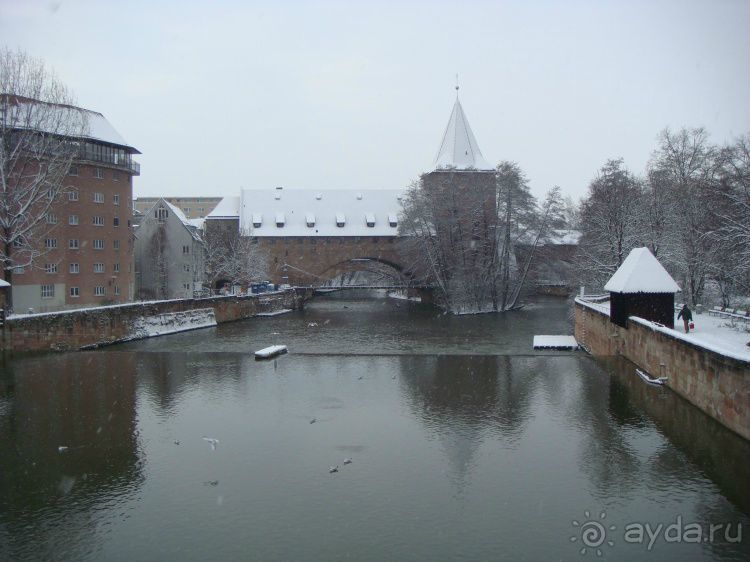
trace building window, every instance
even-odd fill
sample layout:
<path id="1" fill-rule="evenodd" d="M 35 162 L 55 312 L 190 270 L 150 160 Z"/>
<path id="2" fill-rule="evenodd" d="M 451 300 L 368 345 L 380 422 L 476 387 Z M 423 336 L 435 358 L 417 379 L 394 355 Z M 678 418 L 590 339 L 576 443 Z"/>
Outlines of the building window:
<path id="1" fill-rule="evenodd" d="M 191 210 L 191 208 L 189 207 L 185 207 L 184 209 L 183 207 L 183 211 L 185 214 L 189 214 Z"/>
<path id="2" fill-rule="evenodd" d="M 79 194 L 77 190 L 74 189 L 68 192 L 68 197 L 69 201 L 78 201 L 79 199 Z"/>
<path id="3" fill-rule="evenodd" d="M 92 218 L 92 222 L 94 226 L 104 226 L 104 221 L 103 217 L 99 216 L 93 216 Z"/>
<path id="4" fill-rule="evenodd" d="M 104 178 L 104 174 L 102 169 L 98 167 L 94 167 L 92 170 L 93 172 L 93 176 L 98 179 L 102 179 Z"/>
<path id="5" fill-rule="evenodd" d="M 79 219 L 78 215 L 69 215 L 69 225 L 78 225 L 79 223 Z"/>
<path id="6" fill-rule="evenodd" d="M 46 216 L 46 220 L 47 224 L 56 224 L 58 223 L 58 219 L 56 215 L 52 213 L 47 213 Z"/>
<path id="7" fill-rule="evenodd" d="M 188 264 L 183 264 L 183 268 L 184 272 L 190 272 L 191 270 L 191 266 Z"/>
<path id="8" fill-rule="evenodd" d="M 114 217 L 113 222 L 114 227 L 119 227 L 119 219 L 118 217 Z"/>
<path id="9" fill-rule="evenodd" d="M 72 298 L 76 298 L 80 296 L 79 287 L 70 287 L 69 292 L 70 297 Z"/>
<path id="10" fill-rule="evenodd" d="M 119 171 L 115 170 L 112 175 L 113 175 L 113 181 L 119 181 L 120 177 L 120 175 Z"/>
<path id="11" fill-rule="evenodd" d="M 93 195 L 93 199 L 94 203 L 104 203 L 104 193 L 99 192 L 95 192 Z"/>
<path id="12" fill-rule="evenodd" d="M 190 284 L 188 283 L 183 283 L 183 286 L 184 290 L 189 291 L 190 289 Z"/>
<path id="13" fill-rule="evenodd" d="M 69 167 L 68 174 L 66 175 L 73 176 L 77 176 L 79 175 L 78 166 L 76 165 L 72 165 Z"/>
<path id="14" fill-rule="evenodd" d="M 120 248 L 120 241 L 118 240 L 113 240 L 113 249 L 115 250 L 119 250 Z"/>
<path id="15" fill-rule="evenodd" d="M 54 298 L 55 290 L 54 284 L 41 284 L 41 299 L 49 299 Z"/>
<path id="16" fill-rule="evenodd" d="M 182 248 L 182 253 L 185 254 L 189 254 L 190 252 L 190 247 L 187 245 L 183 245 Z"/>
<path id="17" fill-rule="evenodd" d="M 17 266 L 12 269 L 12 273 L 15 275 L 20 274 L 24 274 L 25 272 L 25 268 L 22 266 Z"/>
<path id="18" fill-rule="evenodd" d="M 198 210 L 199 213 L 204 213 L 205 211 L 206 210 L 202 207 L 199 207 Z"/>
<path id="19" fill-rule="evenodd" d="M 74 274 L 78 274 L 80 271 L 80 265 L 77 263 L 70 263 L 69 266 L 69 273 Z"/>
<path id="20" fill-rule="evenodd" d="M 105 267 L 103 263 L 94 263 L 93 266 L 93 272 L 96 273 L 104 273 L 105 269 Z"/>
<path id="21" fill-rule="evenodd" d="M 168 216 L 168 210 L 162 207 L 157 208 L 154 212 L 155 219 L 156 217 L 159 222 L 165 222 Z"/>
<path id="22" fill-rule="evenodd" d="M 120 271 L 120 264 L 118 263 L 114 263 L 113 268 L 113 272 L 115 273 L 119 273 Z"/>
<path id="23" fill-rule="evenodd" d="M 114 294 L 117 296 L 121 295 L 120 294 L 120 289 L 118 285 L 115 285 L 114 288 Z"/>
<path id="24" fill-rule="evenodd" d="M 113 205 L 119 206 L 119 196 L 118 194 L 114 194 L 112 197 L 113 201 Z"/>
<path id="25" fill-rule="evenodd" d="M 96 250 L 103 250 L 104 248 L 104 240 L 100 239 L 94 239 L 93 242 L 93 249 Z"/>
<path id="26" fill-rule="evenodd" d="M 105 296 L 105 287 L 103 286 L 96 286 L 94 289 L 94 295 L 97 296 Z"/>
<path id="27" fill-rule="evenodd" d="M 79 249 L 79 240 L 77 239 L 69 239 L 69 249 Z"/>
<path id="28" fill-rule="evenodd" d="M 58 265 L 54 263 L 52 264 L 46 264 L 44 265 L 44 269 L 46 274 L 56 274 L 58 271 Z"/>
<path id="29" fill-rule="evenodd" d="M 50 249 L 58 248 L 57 247 L 57 242 L 56 238 L 46 238 L 45 241 L 45 248 Z"/>

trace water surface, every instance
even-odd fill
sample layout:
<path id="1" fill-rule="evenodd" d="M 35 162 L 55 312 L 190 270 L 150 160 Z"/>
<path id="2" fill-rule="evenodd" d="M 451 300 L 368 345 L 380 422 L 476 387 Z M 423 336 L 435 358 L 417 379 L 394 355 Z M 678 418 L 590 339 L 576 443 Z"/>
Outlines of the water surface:
<path id="1" fill-rule="evenodd" d="M 568 302 L 550 299 L 513 314 L 460 317 L 443 316 L 433 309 L 378 299 L 334 297 L 315 301 L 305 311 L 116 346 L 100 351 L 29 357 L 4 362 L 0 385 L 0 559 L 133 560 L 529 560 L 597 558 L 596 547 L 580 553 L 585 513 L 607 524 L 607 540 L 598 547 L 610 560 L 744 560 L 750 557 L 746 536 L 738 545 L 723 539 L 699 544 L 658 540 L 652 545 L 625 543 L 622 530 L 628 523 L 715 523 L 750 524 L 750 446 L 666 389 L 649 387 L 635 377 L 632 364 L 620 359 L 600 363 L 581 353 L 532 352 L 533 334 L 571 334 Z M 249 352 L 274 343 L 289 344 L 291 354 L 270 362 L 255 362 Z M 214 451 L 203 436 L 221 440 Z"/>

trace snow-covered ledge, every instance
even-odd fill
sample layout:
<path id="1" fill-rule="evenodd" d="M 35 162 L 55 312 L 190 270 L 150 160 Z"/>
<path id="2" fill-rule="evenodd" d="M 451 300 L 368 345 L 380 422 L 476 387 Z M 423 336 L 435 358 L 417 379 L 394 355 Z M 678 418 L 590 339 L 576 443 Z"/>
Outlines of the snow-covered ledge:
<path id="1" fill-rule="evenodd" d="M 609 316 L 610 310 L 610 306 L 608 301 L 604 302 L 592 302 L 585 300 L 585 297 L 576 297 L 575 302 L 587 308 L 594 310 L 607 316 Z"/>
<path id="2" fill-rule="evenodd" d="M 714 353 L 740 361 L 750 363 L 750 347 L 746 346 L 750 339 L 750 333 L 744 333 L 736 331 L 728 327 L 716 326 L 707 329 L 705 323 L 713 319 L 706 317 L 701 317 L 699 322 L 705 326 L 687 334 L 676 329 L 671 329 L 658 323 L 631 316 L 629 321 L 642 325 L 654 331 L 662 333 L 671 337 L 688 343 Z"/>

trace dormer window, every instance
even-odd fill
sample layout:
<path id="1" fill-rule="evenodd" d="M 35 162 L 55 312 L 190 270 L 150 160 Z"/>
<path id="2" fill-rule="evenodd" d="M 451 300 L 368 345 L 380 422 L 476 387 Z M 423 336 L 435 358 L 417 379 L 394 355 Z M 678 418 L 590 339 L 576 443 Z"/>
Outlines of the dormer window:
<path id="1" fill-rule="evenodd" d="M 285 217 L 284 213 L 276 213 L 275 218 L 275 222 L 277 227 L 280 228 L 284 227 L 285 223 Z"/>
<path id="2" fill-rule="evenodd" d="M 258 213 L 253 213 L 252 216 L 252 223 L 254 228 L 260 228 L 262 224 L 262 214 Z"/>
<path id="3" fill-rule="evenodd" d="M 157 217 L 158 222 L 165 222 L 168 216 L 168 211 L 165 207 L 160 207 L 155 210 L 154 215 L 156 219 Z"/>
<path id="4" fill-rule="evenodd" d="M 397 227 L 398 223 L 397 219 L 397 215 L 394 213 L 389 213 L 388 218 L 389 226 L 392 227 Z"/>
<path id="5" fill-rule="evenodd" d="M 336 226 L 341 228 L 345 226 L 345 215 L 343 214 L 336 214 Z"/>
<path id="6" fill-rule="evenodd" d="M 365 220 L 367 227 L 371 228 L 375 226 L 375 217 L 374 213 L 366 213 L 365 216 Z"/>
<path id="7" fill-rule="evenodd" d="M 310 228 L 314 227 L 315 225 L 315 215 L 312 213 L 306 213 L 306 226 Z"/>

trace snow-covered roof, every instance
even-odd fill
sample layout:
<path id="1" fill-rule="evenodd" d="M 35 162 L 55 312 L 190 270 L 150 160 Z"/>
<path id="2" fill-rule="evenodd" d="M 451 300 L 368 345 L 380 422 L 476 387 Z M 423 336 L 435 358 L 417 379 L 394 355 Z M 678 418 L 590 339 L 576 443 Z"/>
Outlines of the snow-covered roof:
<path id="1" fill-rule="evenodd" d="M 200 237 L 197 232 L 197 228 L 193 221 L 201 221 L 204 219 L 188 219 L 180 208 L 172 204 L 164 198 L 159 198 L 145 214 L 150 220 L 153 216 L 152 211 L 158 207 L 167 207 L 194 239 L 200 241 Z"/>
<path id="2" fill-rule="evenodd" d="M 646 247 L 633 249 L 604 287 L 605 291 L 621 293 L 674 293 L 682 290 L 660 263 Z"/>
<path id="3" fill-rule="evenodd" d="M 9 125 L 14 128 L 37 130 L 59 134 L 63 134 L 67 131 L 75 132 L 83 138 L 102 142 L 126 148 L 130 153 L 141 154 L 138 150 L 128 144 L 118 132 L 101 113 L 72 106 L 45 103 L 25 98 L 17 98 L 12 105 L 13 110 L 9 120 Z M 81 116 L 85 119 L 86 123 L 81 132 Z"/>
<path id="4" fill-rule="evenodd" d="M 494 169 L 484 158 L 482 154 L 460 103 L 457 97 L 434 164 L 436 170 L 446 169 L 490 171 Z"/>
<path id="5" fill-rule="evenodd" d="M 188 220 L 186 216 L 180 208 L 172 204 L 165 199 L 160 199 L 159 202 L 164 203 L 183 224 L 187 226 L 189 224 Z"/>
<path id="6" fill-rule="evenodd" d="M 230 196 L 228 197 L 224 197 L 211 212 L 207 215 L 206 219 L 239 218 L 240 196 Z"/>
<path id="7" fill-rule="evenodd" d="M 286 189 L 243 189 L 241 197 L 240 230 L 259 237 L 310 236 L 322 237 L 331 236 L 395 236 L 398 232 L 398 217 L 401 211 L 401 199 L 404 189 L 378 189 L 362 190 L 340 189 L 316 190 Z M 394 226 L 388 217 L 396 219 Z"/>
<path id="8" fill-rule="evenodd" d="M 187 218 L 187 223 L 191 226 L 199 230 L 203 230 L 205 221 L 205 218 L 199 218 L 191 219 Z"/>
<path id="9" fill-rule="evenodd" d="M 6 281 L 2 279 L 0 279 L 0 288 L 10 287 L 12 285 Z"/>

